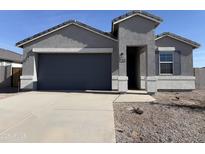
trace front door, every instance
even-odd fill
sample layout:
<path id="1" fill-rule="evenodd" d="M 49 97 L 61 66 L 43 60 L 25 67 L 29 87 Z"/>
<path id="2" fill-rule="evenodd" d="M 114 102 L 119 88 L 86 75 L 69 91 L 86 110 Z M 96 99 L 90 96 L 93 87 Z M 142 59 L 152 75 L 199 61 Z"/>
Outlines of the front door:
<path id="1" fill-rule="evenodd" d="M 135 54 L 133 52 L 129 52 L 128 50 L 127 55 L 127 68 L 128 84 L 128 89 L 134 89 L 136 88 L 135 84 L 136 86 L 136 61 Z"/>
<path id="2" fill-rule="evenodd" d="M 128 89 L 139 89 L 140 75 L 140 57 L 139 59 L 140 52 L 138 47 L 128 47 L 127 50 L 127 68 L 128 84 Z"/>
<path id="3" fill-rule="evenodd" d="M 12 68 L 12 87 L 19 87 L 20 83 L 20 77 L 22 74 L 22 68 Z"/>

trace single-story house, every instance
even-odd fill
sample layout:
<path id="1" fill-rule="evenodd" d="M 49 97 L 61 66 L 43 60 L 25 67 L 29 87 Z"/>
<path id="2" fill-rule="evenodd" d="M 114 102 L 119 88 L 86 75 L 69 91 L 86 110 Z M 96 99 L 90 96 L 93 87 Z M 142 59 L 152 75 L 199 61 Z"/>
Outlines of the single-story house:
<path id="1" fill-rule="evenodd" d="M 128 13 L 113 19 L 112 24 L 111 32 L 107 33 L 75 20 L 71 20 L 63 23 L 16 43 L 16 46 L 23 48 L 23 73 L 21 77 L 21 89 L 34 90 L 116 90 L 121 92 L 125 92 L 129 89 L 144 89 L 150 93 L 154 93 L 158 90 L 190 90 L 195 89 L 195 78 L 193 74 L 193 58 L 192 56 L 193 50 L 201 46 L 198 43 L 172 33 L 167 32 L 156 36 L 154 32 L 155 28 L 162 22 L 161 18 L 149 13 L 142 11 L 132 11 Z"/>
<path id="2" fill-rule="evenodd" d="M 22 68 L 22 58 L 21 54 L 15 53 L 15 52 L 0 48 L 0 88 L 11 87 L 18 87 L 19 84 L 17 83 L 19 82 Z"/>

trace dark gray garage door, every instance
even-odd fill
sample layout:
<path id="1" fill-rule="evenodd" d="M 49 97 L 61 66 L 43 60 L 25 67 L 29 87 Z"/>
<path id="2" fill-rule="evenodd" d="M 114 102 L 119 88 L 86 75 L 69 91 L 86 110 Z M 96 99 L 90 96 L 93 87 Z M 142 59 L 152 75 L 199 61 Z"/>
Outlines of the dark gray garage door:
<path id="1" fill-rule="evenodd" d="M 39 54 L 38 61 L 39 61 L 38 66 L 38 89 L 41 90 L 111 90 L 111 54 Z"/>

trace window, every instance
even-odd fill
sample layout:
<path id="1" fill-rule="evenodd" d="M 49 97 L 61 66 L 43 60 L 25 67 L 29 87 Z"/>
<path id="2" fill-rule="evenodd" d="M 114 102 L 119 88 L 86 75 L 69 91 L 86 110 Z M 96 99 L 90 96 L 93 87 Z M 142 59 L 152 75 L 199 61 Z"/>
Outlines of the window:
<path id="1" fill-rule="evenodd" d="M 159 66 L 160 74 L 173 74 L 173 52 L 160 52 L 159 62 Z"/>

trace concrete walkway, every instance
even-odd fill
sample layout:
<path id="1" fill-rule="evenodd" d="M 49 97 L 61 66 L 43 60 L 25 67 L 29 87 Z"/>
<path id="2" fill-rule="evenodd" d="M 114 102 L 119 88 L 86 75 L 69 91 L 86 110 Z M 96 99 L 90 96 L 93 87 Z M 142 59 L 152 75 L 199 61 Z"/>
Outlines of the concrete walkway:
<path id="1" fill-rule="evenodd" d="M 156 101 L 155 98 L 154 98 L 151 96 L 147 94 L 142 93 L 136 94 L 129 93 L 127 94 L 121 94 L 115 101 L 115 103 L 139 103 L 148 102 L 152 102 Z"/>
<path id="2" fill-rule="evenodd" d="M 0 142 L 115 142 L 115 135 L 114 124 L 113 109 L 112 102 L 120 95 L 114 94 L 101 94 L 83 93 L 49 92 L 27 92 L 0 100 Z"/>

